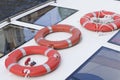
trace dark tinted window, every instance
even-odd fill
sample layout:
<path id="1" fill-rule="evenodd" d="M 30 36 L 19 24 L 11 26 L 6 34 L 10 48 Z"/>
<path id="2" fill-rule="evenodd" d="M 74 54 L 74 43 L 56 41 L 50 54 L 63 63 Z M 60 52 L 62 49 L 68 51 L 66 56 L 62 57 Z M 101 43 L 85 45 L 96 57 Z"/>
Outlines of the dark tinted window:
<path id="1" fill-rule="evenodd" d="M 74 13 L 78 11 L 77 10 L 61 7 L 51 6 L 47 6 L 47 7 L 41 9 L 33 13 L 23 17 L 18 20 L 26 22 L 39 25 L 44 26 L 50 26 L 56 24 L 61 21 L 63 20 Z"/>
<path id="2" fill-rule="evenodd" d="M 4 27 L 1 29 L 0 30 L 0 57 L 8 53 L 14 49 L 18 47 L 24 43 L 28 41 L 33 38 L 37 31 L 37 30 L 29 28 L 28 28 L 21 26 L 14 25 L 10 24 L 11 25 L 8 25 Z"/>
<path id="3" fill-rule="evenodd" d="M 25 10 L 32 7 L 45 2 L 50 1 L 48 0 L 0 0 L 0 21 L 8 17 L 15 15 L 15 14 Z"/>

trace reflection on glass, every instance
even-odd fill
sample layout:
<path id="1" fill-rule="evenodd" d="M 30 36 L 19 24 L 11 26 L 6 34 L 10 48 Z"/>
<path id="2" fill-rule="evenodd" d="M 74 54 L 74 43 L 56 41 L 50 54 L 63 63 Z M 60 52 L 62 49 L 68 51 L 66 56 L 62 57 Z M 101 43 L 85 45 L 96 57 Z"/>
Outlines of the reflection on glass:
<path id="1" fill-rule="evenodd" d="M 43 26 L 50 26 L 56 24 L 61 21 L 63 20 L 74 13 L 78 11 L 77 10 L 71 9 L 60 7 L 50 6 L 48 6 L 44 8 L 37 11 L 33 13 L 23 17 L 18 20 L 22 21 L 35 24 Z"/>
<path id="2" fill-rule="evenodd" d="M 120 46 L 120 31 L 116 33 L 108 42 L 115 44 Z"/>
<path id="3" fill-rule="evenodd" d="M 87 62 L 80 67 L 70 76 L 65 80 L 119 80 L 120 78 L 120 52 L 104 47 L 100 48 L 95 54 L 95 55 L 90 58 Z"/>
<path id="4" fill-rule="evenodd" d="M 22 11 L 26 11 L 25 10 L 40 4 L 46 3 L 48 1 L 53 1 L 51 0 L 0 0 L 0 21 L 5 19 L 6 18 L 7 18 L 16 14 Z"/>
<path id="5" fill-rule="evenodd" d="M 5 55 L 17 47 L 18 47 L 29 40 L 33 38 L 37 31 L 37 30 L 29 28 L 27 28 L 20 26 L 9 24 L 11 25 L 8 25 L 4 27 L 1 29 L 0 30 L 0 56 L 1 58 L 4 54 Z"/>

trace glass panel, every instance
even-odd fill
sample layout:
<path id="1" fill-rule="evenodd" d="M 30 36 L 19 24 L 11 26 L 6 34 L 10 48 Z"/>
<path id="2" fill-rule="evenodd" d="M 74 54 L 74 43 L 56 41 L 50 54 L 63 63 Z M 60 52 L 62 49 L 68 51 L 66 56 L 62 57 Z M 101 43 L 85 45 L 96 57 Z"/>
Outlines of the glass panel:
<path id="1" fill-rule="evenodd" d="M 44 8 L 37 11 L 33 13 L 23 17 L 18 20 L 26 22 L 39 25 L 44 26 L 50 26 L 56 24 L 61 21 L 63 20 L 74 13 L 78 11 L 77 10 L 60 7 L 52 6 L 48 6 Z"/>
<path id="2" fill-rule="evenodd" d="M 17 13 L 18 13 L 32 7 L 42 3 L 45 2 L 50 1 L 48 0 L 1 0 L 0 3 L 0 21 L 6 18 L 16 14 Z"/>
<path id="3" fill-rule="evenodd" d="M 108 42 L 115 44 L 120 46 L 120 31 L 116 33 Z"/>
<path id="4" fill-rule="evenodd" d="M 33 38 L 37 31 L 37 30 L 29 28 L 28 28 L 21 26 L 14 25 L 10 24 L 11 25 L 8 25 L 0 29 L 0 57 L 8 53 L 14 49 L 18 47 L 24 43 L 28 41 Z"/>
<path id="5" fill-rule="evenodd" d="M 99 49 L 91 58 L 80 67 L 70 76 L 65 80 L 119 80 L 120 78 L 119 74 L 120 76 L 120 52 L 104 47 L 103 47 Z"/>

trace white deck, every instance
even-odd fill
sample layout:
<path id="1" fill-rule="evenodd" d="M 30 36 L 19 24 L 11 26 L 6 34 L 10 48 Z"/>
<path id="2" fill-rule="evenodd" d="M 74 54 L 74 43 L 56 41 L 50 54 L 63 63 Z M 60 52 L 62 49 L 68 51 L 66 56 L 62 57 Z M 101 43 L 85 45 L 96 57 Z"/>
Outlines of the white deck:
<path id="1" fill-rule="evenodd" d="M 81 32 L 82 33 L 81 40 L 78 44 L 70 48 L 59 50 L 57 51 L 60 53 L 61 57 L 61 62 L 58 68 L 54 71 L 50 73 L 43 76 L 30 78 L 26 79 L 24 79 L 24 77 L 17 76 L 8 71 L 5 67 L 4 62 L 7 56 L 4 57 L 0 59 L 0 79 L 3 80 L 64 80 L 75 70 L 83 63 L 96 51 L 102 46 L 106 46 L 106 47 L 114 49 L 120 51 L 120 46 L 115 45 L 107 42 L 118 30 L 117 30 L 113 32 L 109 32 L 102 35 L 104 36 L 98 36 L 102 34 L 101 33 L 97 33 L 95 32 L 89 31 L 82 27 L 81 26 L 79 22 L 80 18 L 85 14 L 89 12 L 97 11 L 101 10 L 105 10 L 112 11 L 118 13 L 120 13 L 120 2 L 119 2 L 112 0 L 90 0 L 92 1 L 84 0 L 58 0 L 58 2 L 56 3 L 49 3 L 52 5 L 60 6 L 70 8 L 79 10 L 79 11 L 61 22 L 58 24 L 67 24 L 72 25 L 78 28 Z M 40 29 L 43 28 L 36 25 L 32 25 L 24 23 L 15 20 L 18 18 L 13 18 L 11 23 L 21 25 L 23 25 L 27 27 L 31 27 L 36 29 Z M 68 34 L 64 35 L 60 33 L 56 34 L 52 34 L 48 36 L 47 35 L 47 39 L 55 40 L 54 39 L 54 38 L 59 39 L 60 41 L 61 37 L 65 39 L 69 36 L 71 36 Z M 26 46 L 37 45 L 34 40 L 33 38 L 32 40 L 31 40 L 20 47 Z M 42 56 L 38 56 L 42 59 L 41 60 L 39 63 L 42 63 L 46 61 L 47 59 Z M 26 59 L 24 59 L 20 61 L 20 64 L 22 64 L 22 62 Z M 36 58 L 35 56 L 32 57 Z M 3 25 L 4 24 L 0 25 L 3 26 Z M 59 35 L 60 37 L 57 36 Z M 55 36 L 57 37 L 54 37 Z"/>

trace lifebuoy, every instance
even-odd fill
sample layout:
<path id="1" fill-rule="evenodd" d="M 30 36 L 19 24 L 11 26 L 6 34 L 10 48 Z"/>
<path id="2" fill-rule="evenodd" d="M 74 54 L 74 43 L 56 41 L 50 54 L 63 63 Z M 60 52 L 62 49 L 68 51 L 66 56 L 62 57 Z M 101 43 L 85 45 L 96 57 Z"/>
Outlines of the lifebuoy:
<path id="1" fill-rule="evenodd" d="M 120 28 L 120 15 L 113 12 L 107 11 L 101 10 L 103 11 L 98 11 L 90 13 L 87 14 L 83 16 L 80 20 L 81 25 L 89 30 L 93 31 L 102 32 L 107 32 L 115 30 Z"/>
<path id="2" fill-rule="evenodd" d="M 68 25 L 58 24 L 60 25 L 54 25 L 50 27 L 46 27 L 38 31 L 34 38 L 36 42 L 40 45 L 49 46 L 51 46 L 56 49 L 61 49 L 65 48 L 70 47 L 78 43 L 80 39 L 81 33 L 78 29 L 72 26 Z M 56 41 L 51 41 L 44 39 L 45 36 L 51 33 L 52 32 L 67 32 L 72 34 L 72 36 L 66 40 Z"/>
<path id="3" fill-rule="evenodd" d="M 52 71 L 56 69 L 60 62 L 60 57 L 59 53 L 55 50 L 54 50 L 51 48 L 50 48 L 43 46 L 27 46 L 29 47 L 24 47 L 20 49 L 18 49 L 14 51 L 9 55 L 8 56 L 6 60 L 5 61 L 5 65 L 8 70 L 13 73 L 20 76 L 26 76 L 26 75 L 31 77 L 35 76 L 39 76 L 47 73 Z M 41 65 L 29 67 L 27 66 L 22 66 L 17 63 L 22 57 L 29 55 L 33 55 L 34 54 L 39 54 L 44 55 L 48 57 L 48 61 Z"/>

